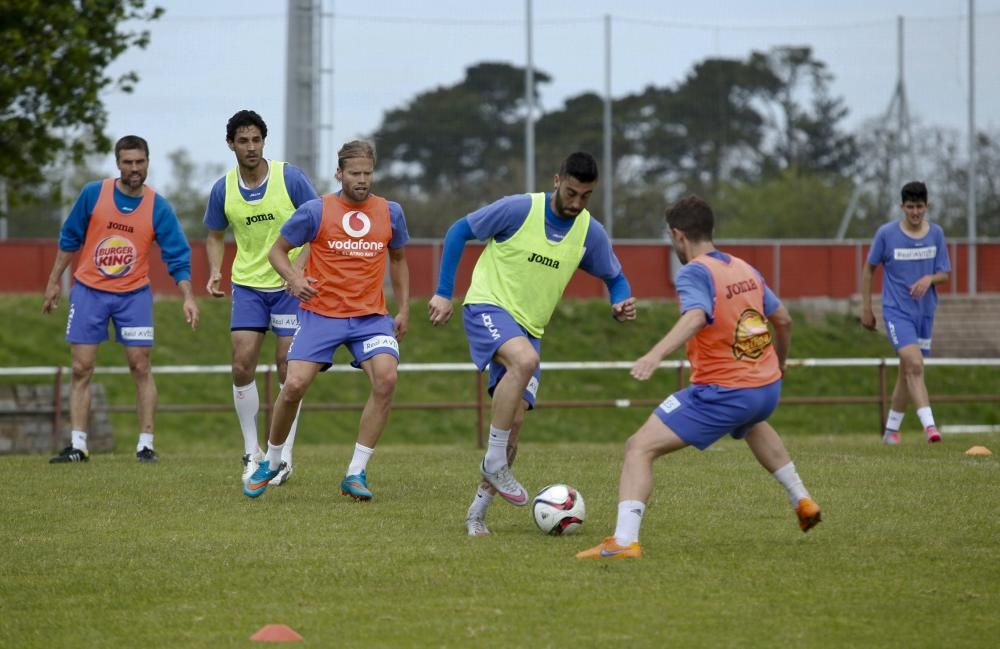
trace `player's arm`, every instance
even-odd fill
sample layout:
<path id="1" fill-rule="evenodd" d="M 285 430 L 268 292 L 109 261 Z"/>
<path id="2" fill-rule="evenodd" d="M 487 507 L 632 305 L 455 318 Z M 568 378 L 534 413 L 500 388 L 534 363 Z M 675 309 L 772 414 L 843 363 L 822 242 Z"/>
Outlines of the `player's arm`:
<path id="1" fill-rule="evenodd" d="M 71 260 L 74 252 L 60 249 L 57 253 L 47 284 L 44 294 L 42 313 L 48 313 L 58 306 L 61 293 L 61 277 Z"/>
<path id="2" fill-rule="evenodd" d="M 663 359 L 681 347 L 693 336 L 707 325 L 706 312 L 700 308 L 694 308 L 684 312 L 668 333 L 642 357 L 636 361 L 631 370 L 631 376 L 641 381 L 650 378 Z"/>
<path id="3" fill-rule="evenodd" d="M 96 204 L 101 188 L 101 182 L 97 181 L 89 184 L 82 190 L 60 230 L 59 248 L 44 293 L 42 312 L 48 313 L 58 306 L 61 293 L 61 277 L 71 261 L 74 253 L 82 247 L 89 224 L 90 216 Z"/>
<path id="4" fill-rule="evenodd" d="M 221 269 L 223 261 L 225 248 L 225 232 L 218 230 L 210 230 L 205 242 L 206 253 L 209 264 L 209 277 L 206 287 L 207 292 L 214 297 L 224 297 L 224 292 L 220 290 L 221 276 Z"/>
<path id="5" fill-rule="evenodd" d="M 875 330 L 876 324 L 872 306 L 872 297 L 871 293 L 872 285 L 872 280 L 875 266 L 868 262 L 864 262 L 862 269 L 862 311 L 860 321 L 865 328 L 871 330 Z"/>
<path id="6" fill-rule="evenodd" d="M 444 240 L 439 273 L 439 281 L 435 294 L 428 303 L 428 311 L 430 320 L 434 326 L 442 325 L 448 322 L 453 314 L 452 300 L 456 272 L 467 242 L 475 237 L 467 218 L 463 217 L 454 223 L 449 229 Z"/>
<path id="7" fill-rule="evenodd" d="M 278 237 L 268 254 L 268 259 L 273 268 L 286 282 L 288 286 L 287 291 L 303 302 L 307 301 L 316 295 L 316 289 L 311 285 L 317 282 L 315 278 L 308 277 L 299 269 L 295 268 L 289 258 L 289 253 L 295 246 L 282 235 Z"/>
<path id="8" fill-rule="evenodd" d="M 785 368 L 791 341 L 792 319 L 787 309 L 781 305 L 767 316 L 768 320 L 773 327 L 775 332 L 774 341 L 774 348 L 777 355 L 780 369 L 783 375 Z"/>
<path id="9" fill-rule="evenodd" d="M 408 264 L 404 247 L 389 248 L 389 264 L 390 280 L 394 296 L 398 306 L 398 312 L 395 319 L 394 335 L 398 341 L 402 340 L 408 329 L 409 307 L 409 294 L 410 288 Z"/>

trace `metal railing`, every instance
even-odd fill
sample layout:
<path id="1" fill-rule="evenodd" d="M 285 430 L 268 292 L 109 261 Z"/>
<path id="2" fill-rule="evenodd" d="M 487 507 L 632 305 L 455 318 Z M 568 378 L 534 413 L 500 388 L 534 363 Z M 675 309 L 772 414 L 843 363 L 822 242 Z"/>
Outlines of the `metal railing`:
<path id="1" fill-rule="evenodd" d="M 842 367 L 875 368 L 878 374 L 878 395 L 836 395 L 782 396 L 782 404 L 879 404 L 879 420 L 875 430 L 881 430 L 891 398 L 886 369 L 900 365 L 898 358 L 809 358 L 787 360 L 787 367 Z M 469 401 L 393 402 L 393 409 L 474 409 L 477 415 L 476 432 L 477 445 L 482 449 L 488 405 L 484 395 L 484 374 L 478 371 L 472 363 L 401 363 L 398 367 L 399 372 L 464 372 L 473 375 L 475 398 Z M 53 400 L 50 406 L 25 409 L 0 408 L 0 415 L 46 414 L 51 416 L 53 443 L 57 447 L 65 408 L 61 407 L 63 385 L 72 368 L 61 366 L 0 367 L 0 377 L 35 376 L 53 376 Z M 650 407 L 658 405 L 663 399 L 618 399 L 559 400 L 539 400 L 536 408 L 607 408 Z M 632 361 L 615 361 L 559 362 L 541 363 L 543 371 L 628 370 L 634 365 Z M 231 365 L 166 365 L 153 367 L 154 374 L 231 374 Z M 923 361 L 929 366 L 974 367 L 1000 367 L 1000 358 L 930 358 Z M 232 402 L 200 404 L 159 404 L 158 412 L 227 412 L 233 409 Z M 268 422 L 273 405 L 276 365 L 257 365 L 257 372 L 264 375 L 264 391 L 261 407 Z M 983 394 L 937 394 L 932 397 L 933 402 L 963 403 L 1000 401 L 1000 393 Z M 365 403 L 318 403 L 306 402 L 302 409 L 311 411 L 360 410 L 364 408 Z M 660 363 L 660 369 L 673 370 L 676 374 L 678 389 L 685 387 L 690 366 L 688 361 L 668 360 Z M 95 367 L 95 374 L 121 375 L 130 373 L 126 366 Z M 131 412 L 135 406 L 107 405 L 104 410 L 110 413 Z M 329 372 L 358 372 L 355 368 L 345 365 L 334 365 Z"/>

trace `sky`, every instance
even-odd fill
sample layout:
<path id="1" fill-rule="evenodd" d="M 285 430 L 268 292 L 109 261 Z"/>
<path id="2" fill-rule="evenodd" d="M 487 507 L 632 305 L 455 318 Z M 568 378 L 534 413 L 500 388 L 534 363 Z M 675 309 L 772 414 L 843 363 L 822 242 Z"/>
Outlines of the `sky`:
<path id="1" fill-rule="evenodd" d="M 897 16 L 904 16 L 904 79 L 911 116 L 917 121 L 966 131 L 968 115 L 968 0 L 780 0 L 669 2 L 630 0 L 532 0 L 534 66 L 554 78 L 540 87 L 542 109 L 559 109 L 566 99 L 585 92 L 605 92 L 605 15 L 611 15 L 611 95 L 617 98 L 650 86 L 672 86 L 683 80 L 696 63 L 708 57 L 746 58 L 750 52 L 783 45 L 809 45 L 834 76 L 832 93 L 843 98 L 850 112 L 845 124 L 851 128 L 885 113 L 897 84 Z M 152 41 L 146 50 L 129 50 L 108 70 L 113 76 L 135 69 L 141 79 L 134 93 L 108 92 L 103 97 L 109 116 L 108 132 L 112 139 L 131 133 L 145 137 L 151 146 L 150 184 L 162 189 L 172 181 L 167 153 L 183 147 L 198 165 L 231 166 L 235 161 L 225 142 L 225 123 L 235 111 L 249 107 L 262 115 L 268 126 L 265 154 L 272 158 L 285 159 L 286 2 L 275 0 L 152 0 L 167 12 L 148 27 Z M 364 3 L 324 0 L 323 65 L 333 72 L 324 76 L 321 142 L 320 182 L 331 183 L 335 151 L 345 141 L 375 132 L 386 110 L 402 107 L 422 92 L 460 82 L 468 66 L 485 61 L 498 61 L 526 65 L 526 0 L 501 0 L 489 3 L 464 0 L 380 0 Z M 1000 0 L 976 0 L 976 122 L 979 129 L 1000 128 Z M 113 156 L 104 159 L 104 170 L 114 173 Z M 216 178 L 204 178 L 206 190 Z"/>

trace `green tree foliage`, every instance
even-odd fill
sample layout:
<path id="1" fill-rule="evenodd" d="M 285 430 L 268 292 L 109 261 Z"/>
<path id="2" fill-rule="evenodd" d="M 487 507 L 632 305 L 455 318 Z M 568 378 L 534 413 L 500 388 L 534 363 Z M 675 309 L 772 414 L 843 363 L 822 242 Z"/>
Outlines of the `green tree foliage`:
<path id="1" fill-rule="evenodd" d="M 110 88 L 130 93 L 139 79 L 133 71 L 114 79 L 105 73 L 109 65 L 131 47 L 145 48 L 149 41 L 149 32 L 123 28 L 127 23 L 156 20 L 164 11 L 160 8 L 146 9 L 146 0 L 78 0 L 74 2 L 43 2 L 39 0 L 5 0 L 0 7 L 0 123 L 0 173 L 14 186 L 42 181 L 47 167 L 66 152 L 78 163 L 89 153 L 109 151 L 111 144 L 105 132 L 107 116 L 100 94 Z"/>
<path id="2" fill-rule="evenodd" d="M 773 175 L 753 183 L 733 182 L 724 183 L 712 202 L 717 216 L 716 238 L 832 238 L 835 234 L 849 199 L 852 187 L 849 179 L 833 176 L 823 177 L 815 173 L 803 172 L 795 167 L 788 167 Z"/>

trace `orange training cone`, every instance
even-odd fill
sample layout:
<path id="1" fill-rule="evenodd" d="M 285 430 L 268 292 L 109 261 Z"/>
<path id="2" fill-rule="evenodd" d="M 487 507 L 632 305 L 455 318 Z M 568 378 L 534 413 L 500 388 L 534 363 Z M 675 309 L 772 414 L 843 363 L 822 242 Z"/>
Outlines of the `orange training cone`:
<path id="1" fill-rule="evenodd" d="M 986 447 L 977 445 L 969 448 L 965 453 L 966 455 L 975 456 L 992 456 L 992 451 Z"/>
<path id="2" fill-rule="evenodd" d="M 277 643 L 288 642 L 296 642 L 305 639 L 289 626 L 281 624 L 267 624 L 250 637 L 250 640 L 261 642 L 273 642 Z"/>

